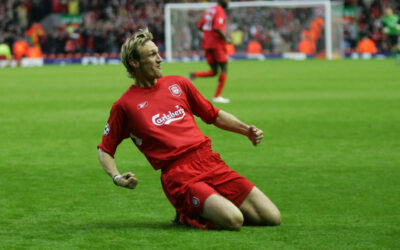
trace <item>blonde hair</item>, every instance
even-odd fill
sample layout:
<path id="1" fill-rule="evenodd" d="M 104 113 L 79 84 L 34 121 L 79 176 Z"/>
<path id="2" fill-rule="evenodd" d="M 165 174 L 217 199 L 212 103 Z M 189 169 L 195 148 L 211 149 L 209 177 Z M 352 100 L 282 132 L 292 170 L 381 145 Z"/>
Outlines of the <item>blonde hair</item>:
<path id="1" fill-rule="evenodd" d="M 135 73 L 134 68 L 130 63 L 130 61 L 134 60 L 139 61 L 140 59 L 139 48 L 144 45 L 147 41 L 151 41 L 153 38 L 153 36 L 151 32 L 149 32 L 148 28 L 143 28 L 145 29 L 139 29 L 139 31 L 135 32 L 132 36 L 125 41 L 121 48 L 121 55 L 120 55 L 122 63 L 123 63 L 128 73 L 129 77 L 134 78 L 135 78 Z"/>

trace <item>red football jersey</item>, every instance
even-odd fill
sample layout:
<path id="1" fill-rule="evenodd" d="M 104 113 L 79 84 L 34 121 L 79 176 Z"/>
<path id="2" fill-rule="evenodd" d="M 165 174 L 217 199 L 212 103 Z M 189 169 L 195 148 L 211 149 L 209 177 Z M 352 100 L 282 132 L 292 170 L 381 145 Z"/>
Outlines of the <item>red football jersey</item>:
<path id="1" fill-rule="evenodd" d="M 101 143 L 98 147 L 102 149 L 111 155 L 114 156 L 117 147 L 123 139 L 130 137 L 137 147 L 148 159 L 154 169 L 158 169 L 162 168 L 170 161 L 176 159 L 182 154 L 197 147 L 202 144 L 210 141 L 209 137 L 204 136 L 196 124 L 193 114 L 199 117 L 209 125 L 214 122 L 218 114 L 219 109 L 215 108 L 211 103 L 202 96 L 189 80 L 183 77 L 177 76 L 168 76 L 157 79 L 157 83 L 153 86 L 149 87 L 138 87 L 133 85 L 123 94 L 119 100 L 115 102 L 110 112 L 110 116 L 107 123 Z"/>
<path id="2" fill-rule="evenodd" d="M 226 28 L 226 12 L 221 6 L 217 5 L 206 10 L 203 15 L 202 19 L 198 22 L 197 26 L 202 29 L 203 33 L 202 47 L 205 49 L 212 49 L 225 46 L 225 41 L 221 37 L 215 30 L 218 29 L 224 33 Z"/>

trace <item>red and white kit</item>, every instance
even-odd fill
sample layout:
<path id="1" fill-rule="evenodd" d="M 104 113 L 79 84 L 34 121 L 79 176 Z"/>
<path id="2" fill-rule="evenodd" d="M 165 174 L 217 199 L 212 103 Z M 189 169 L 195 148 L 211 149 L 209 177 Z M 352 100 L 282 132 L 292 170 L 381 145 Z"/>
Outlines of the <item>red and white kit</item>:
<path id="1" fill-rule="evenodd" d="M 226 43 L 224 40 L 215 30 L 219 30 L 223 33 L 225 33 L 226 27 L 226 12 L 221 6 L 217 5 L 206 10 L 202 18 L 197 25 L 203 32 L 204 38 L 203 36 L 202 45 L 203 49 L 205 49 L 207 62 L 210 64 L 214 62 L 222 63 L 227 61 L 227 56 Z"/>
<path id="2" fill-rule="evenodd" d="M 188 79 L 178 76 L 168 76 L 157 79 L 157 83 L 150 87 L 137 87 L 133 85 L 113 104 L 101 144 L 97 146 L 114 157 L 117 147 L 123 139 L 130 137 L 137 147 L 146 157 L 155 170 L 161 169 L 163 174 L 161 178 L 165 194 L 177 210 L 190 214 L 201 214 L 205 199 L 213 193 L 220 193 L 239 206 L 244 199 L 254 186 L 248 180 L 229 168 L 216 153 L 212 152 L 210 139 L 202 134 L 196 123 L 193 114 L 199 117 L 207 124 L 213 124 L 220 111 L 201 95 Z"/>

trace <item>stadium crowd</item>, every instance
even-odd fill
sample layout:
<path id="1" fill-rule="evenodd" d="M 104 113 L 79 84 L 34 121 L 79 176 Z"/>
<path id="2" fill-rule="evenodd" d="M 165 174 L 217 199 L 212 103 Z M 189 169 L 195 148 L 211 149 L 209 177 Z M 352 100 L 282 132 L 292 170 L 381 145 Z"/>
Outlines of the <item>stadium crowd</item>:
<path id="1" fill-rule="evenodd" d="M 385 28 L 382 22 L 385 16 L 385 9 L 390 8 L 392 9 L 395 15 L 399 15 L 400 11 L 400 1 L 396 0 L 356 0 L 357 6 L 352 11 L 356 11 L 356 15 L 346 15 L 346 9 L 351 11 L 351 9 L 354 5 L 354 0 L 347 0 L 345 1 L 344 29 L 344 46 L 346 52 L 350 52 L 355 51 L 360 43 L 367 38 L 376 46 L 377 52 L 390 53 L 391 51 L 390 45 L 387 34 L 385 34 Z M 398 28 L 398 36 L 400 31 Z"/>
<path id="2" fill-rule="evenodd" d="M 41 51 L 32 55 L 53 54 L 117 53 L 127 37 L 140 27 L 148 26 L 153 34 L 155 43 L 159 46 L 160 51 L 164 52 L 164 4 L 174 2 L 199 2 L 195 1 L 163 0 L 158 1 L 142 0 L 131 1 L 127 0 L 81 0 L 0 0 L 0 44 L 9 47 L 15 57 L 33 47 Z M 297 51 L 303 47 L 315 53 L 315 50 L 306 43 L 314 31 L 301 29 L 300 24 L 306 21 L 307 16 L 304 11 L 297 13 L 299 9 L 270 10 L 266 15 L 257 14 L 257 8 L 253 8 L 255 14 L 245 18 L 240 17 L 245 14 L 235 15 L 228 14 L 228 30 L 236 47 L 268 53 L 278 53 L 282 51 Z M 390 51 L 383 29 L 381 20 L 386 6 L 390 6 L 398 14 L 400 10 L 400 1 L 392 0 L 344 0 L 344 45 L 346 53 L 356 51 L 358 43 L 363 37 L 369 37 L 375 44 L 378 52 L 386 52 Z M 81 17 L 81 21 L 77 22 L 70 21 L 49 25 L 40 25 L 53 14 L 63 14 L 67 21 L 69 16 L 77 15 Z M 15 46 L 19 41 L 27 41 L 22 45 Z M 199 41 L 189 46 L 199 46 Z M 266 18 L 274 22 L 265 23 Z M 272 24 L 279 29 L 271 29 Z M 242 26 L 241 22 L 246 22 L 247 25 Z M 237 27 L 246 27 L 241 30 Z M 350 11 L 346 15 L 346 9 Z M 198 21 L 193 19 L 192 23 Z M 319 46 L 317 41 L 315 47 Z M 194 30 L 196 25 L 192 25 Z"/>

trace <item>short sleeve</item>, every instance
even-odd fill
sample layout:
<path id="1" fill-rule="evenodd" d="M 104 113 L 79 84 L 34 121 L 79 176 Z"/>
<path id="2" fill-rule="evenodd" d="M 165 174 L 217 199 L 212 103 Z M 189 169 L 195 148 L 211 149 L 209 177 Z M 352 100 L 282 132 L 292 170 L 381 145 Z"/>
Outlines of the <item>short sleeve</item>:
<path id="1" fill-rule="evenodd" d="M 129 134 L 127 123 L 127 119 L 122 107 L 117 101 L 113 106 L 110 112 L 110 115 L 106 124 L 101 143 L 97 146 L 102 149 L 112 156 L 114 157 L 115 152 L 117 147 L 123 139 L 127 138 Z"/>
<path id="2" fill-rule="evenodd" d="M 213 29 L 214 30 L 220 29 L 218 30 L 224 31 L 225 29 L 226 22 L 226 18 L 225 14 L 221 11 L 217 11 L 217 12 L 214 17 L 213 24 L 212 30 Z"/>
<path id="3" fill-rule="evenodd" d="M 180 79 L 180 83 L 183 90 L 186 94 L 189 105 L 193 114 L 201 118 L 205 123 L 210 124 L 214 123 L 218 115 L 219 109 L 213 106 L 210 101 L 207 100 L 194 86 L 187 78 L 181 77 Z"/>

